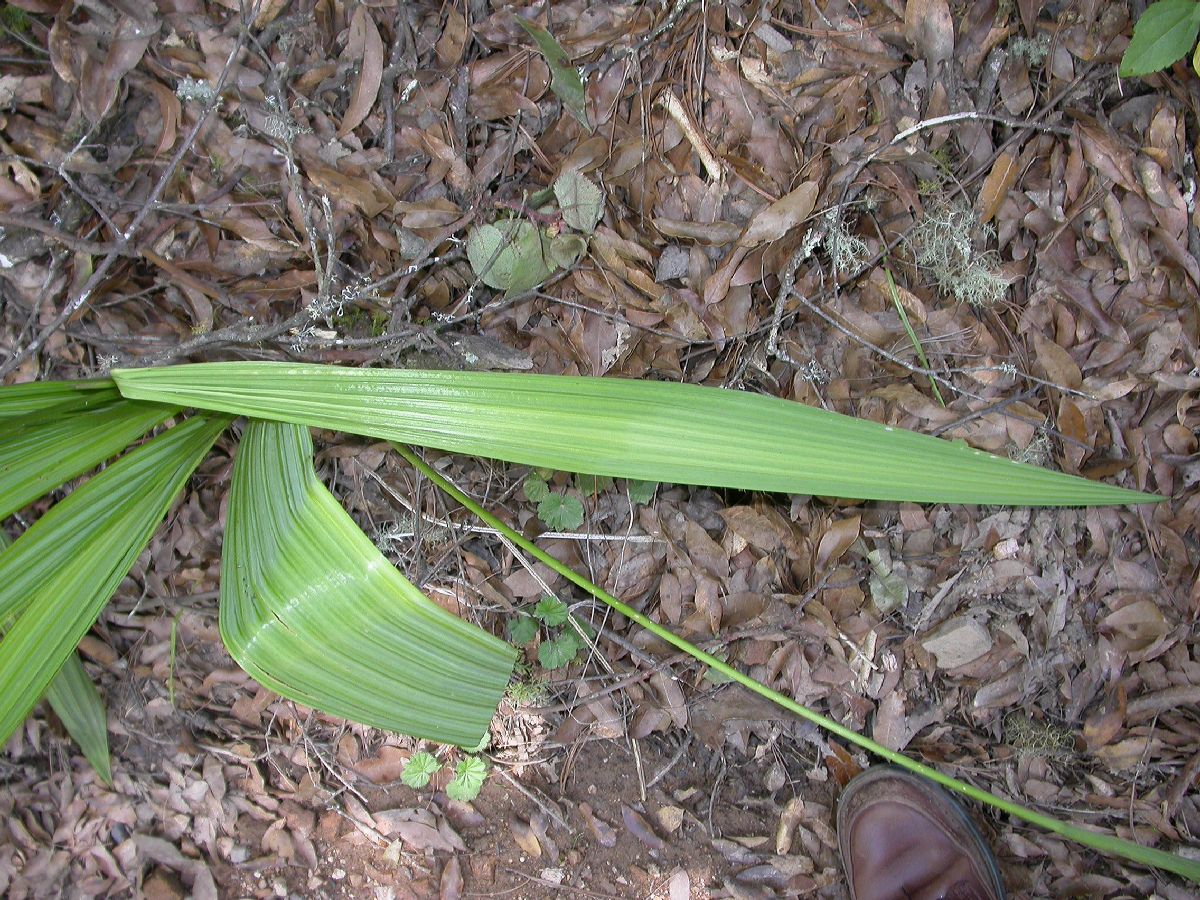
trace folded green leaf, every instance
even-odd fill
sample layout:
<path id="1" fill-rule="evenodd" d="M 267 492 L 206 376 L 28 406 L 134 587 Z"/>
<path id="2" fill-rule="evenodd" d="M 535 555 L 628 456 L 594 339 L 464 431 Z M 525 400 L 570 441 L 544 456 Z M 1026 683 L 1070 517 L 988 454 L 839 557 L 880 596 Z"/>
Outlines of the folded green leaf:
<path id="1" fill-rule="evenodd" d="M 127 401 L 118 396 L 91 406 L 92 397 L 69 399 L 58 404 L 4 422 L 5 438 L 0 447 L 0 519 L 7 516 L 74 477 L 93 468 L 124 450 L 128 445 L 177 411 L 175 407 Z M 0 410 L 4 410 L 9 394 L 0 389 Z M 87 406 L 78 405 L 81 399 L 89 402 Z"/>
<path id="2" fill-rule="evenodd" d="M 229 421 L 224 417 L 197 417 L 168 431 L 130 453 L 84 484 L 48 511 L 0 556 L 0 621 L 19 616 L 0 644 L 0 743 L 4 742 L 31 710 L 127 574 L 190 475 Z"/>
<path id="3" fill-rule="evenodd" d="M 553 469 L 644 480 L 883 500 L 1059 506 L 1152 502 L 1159 497 L 1013 462 L 966 446 L 761 395 L 683 384 L 615 379 L 494 373 L 340 368 L 331 366 L 252 362 L 200 364 L 113 372 L 124 396 L 309 425 Z"/>
<path id="4" fill-rule="evenodd" d="M 235 460 L 222 562 L 220 618 L 221 634 L 233 658 L 260 683 L 292 700 L 351 720 L 446 743 L 474 746 L 486 730 L 508 681 L 515 658 L 514 648 L 433 604 L 384 558 L 317 478 L 312 466 L 312 447 L 307 428 L 252 420 L 247 426 Z"/>
<path id="5" fill-rule="evenodd" d="M 517 15 L 514 20 L 533 38 L 551 71 L 552 78 L 551 89 L 573 116 L 589 131 L 591 130 L 586 113 L 586 96 L 583 84 L 578 72 L 571 64 L 566 52 L 553 36 L 542 27 Z"/>

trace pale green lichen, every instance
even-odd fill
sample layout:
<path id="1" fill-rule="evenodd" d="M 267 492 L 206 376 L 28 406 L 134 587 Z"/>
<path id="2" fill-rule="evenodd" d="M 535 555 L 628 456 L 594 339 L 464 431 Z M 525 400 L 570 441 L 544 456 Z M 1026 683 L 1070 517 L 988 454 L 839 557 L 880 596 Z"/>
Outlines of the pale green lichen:
<path id="1" fill-rule="evenodd" d="M 976 241 L 981 243 L 994 236 L 991 227 L 980 225 L 971 207 L 961 203 L 945 202 L 932 205 L 914 227 L 908 239 L 909 247 L 917 264 L 929 273 L 941 292 L 977 307 L 988 307 L 1000 302 L 1006 294 L 1008 281 L 1000 271 L 995 253 L 976 250 Z"/>

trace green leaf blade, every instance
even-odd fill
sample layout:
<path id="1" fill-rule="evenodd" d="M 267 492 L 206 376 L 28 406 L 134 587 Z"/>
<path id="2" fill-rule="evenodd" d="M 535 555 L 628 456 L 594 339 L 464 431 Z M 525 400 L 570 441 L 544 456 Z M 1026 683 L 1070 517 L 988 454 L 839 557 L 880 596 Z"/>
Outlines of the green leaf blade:
<path id="1" fill-rule="evenodd" d="M 694 385 L 617 379 L 499 373 L 364 369 L 279 363 L 212 363 L 113 372 L 125 396 L 276 419 L 557 470 L 661 482 L 880 500 L 1045 506 L 1076 506 L 1154 502 L 1160 497 L 1021 464 L 955 443 L 766 396 Z"/>
<path id="2" fill-rule="evenodd" d="M 220 613 L 221 634 L 233 658 L 260 683 L 284 696 L 324 712 L 382 728 L 452 744 L 473 745 L 486 730 L 512 671 L 515 649 L 433 604 L 386 560 L 317 478 L 312 466 L 312 447 L 307 428 L 252 420 L 246 428 L 234 467 L 222 565 Z"/>
<path id="3" fill-rule="evenodd" d="M 224 417 L 196 417 L 175 427 L 126 455 L 70 494 L 30 527 L 0 558 L 0 621 L 17 614 L 18 618 L 0 643 L 0 743 L 7 739 L 35 705 L 132 566 L 197 465 L 229 421 Z"/>
<path id="4" fill-rule="evenodd" d="M 1134 34 L 1122 57 L 1119 71 L 1122 77 L 1138 77 L 1157 72 L 1184 57 L 1195 46 L 1200 28 L 1200 4 L 1192 0 L 1160 0 L 1147 7 L 1135 26 Z"/>
<path id="5" fill-rule="evenodd" d="M 45 696 L 69 733 L 105 784 L 112 786 L 112 778 L 105 705 L 96 688 L 87 674 L 77 653 L 70 653 L 62 668 L 51 682 Z"/>
<path id="6" fill-rule="evenodd" d="M 552 35 L 539 25 L 518 16 L 514 19 L 533 39 L 551 71 L 552 78 L 551 89 L 573 116 L 590 132 L 591 128 L 586 115 L 586 93 L 579 73 L 571 65 L 567 53 Z"/>
<path id="7" fill-rule="evenodd" d="M 118 399 L 83 408 L 71 401 L 4 422 L 5 438 L 0 445 L 0 518 L 4 518 L 71 479 L 119 453 L 135 440 L 178 411 L 176 407 L 126 401 Z M 0 390 L 0 409 L 4 406 L 5 394 Z"/>

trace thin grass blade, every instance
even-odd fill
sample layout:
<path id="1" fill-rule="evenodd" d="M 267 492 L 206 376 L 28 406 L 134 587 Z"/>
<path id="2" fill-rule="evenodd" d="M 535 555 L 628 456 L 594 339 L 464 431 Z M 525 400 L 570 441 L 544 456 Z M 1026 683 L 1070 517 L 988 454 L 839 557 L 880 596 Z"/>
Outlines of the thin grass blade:
<path id="1" fill-rule="evenodd" d="M 26 717 L 125 577 L 196 466 L 228 423 L 227 417 L 196 417 L 173 428 L 126 455 L 50 509 L 0 556 L 0 622 L 17 615 L 11 630 L 0 641 L 0 745 Z"/>
<path id="2" fill-rule="evenodd" d="M 559 470 L 644 480 L 882 500 L 1058 506 L 1141 503 L 1163 498 L 1010 461 L 966 446 L 761 395 L 682 384 L 615 379 L 471 372 L 365 369 L 269 363 L 211 363 L 112 372 L 124 397 L 223 411 L 337 430 Z"/>
<path id="3" fill-rule="evenodd" d="M 514 648 L 433 604 L 386 560 L 318 479 L 312 467 L 312 447 L 308 428 L 251 420 L 240 443 L 233 474 L 222 563 L 220 621 L 222 636 L 231 655 L 257 681 L 286 697 L 331 714 L 402 733 L 465 746 L 477 746 L 506 687 L 515 658 Z"/>
<path id="4" fill-rule="evenodd" d="M 522 535 L 488 512 L 459 490 L 408 448 L 397 445 L 397 450 L 416 468 L 436 485 L 525 552 L 632 621 L 726 677 L 781 707 L 847 741 L 906 769 L 930 779 L 959 794 L 1106 854 L 1172 872 L 1200 885 L 1200 861 L 1141 845 L 1064 822 L 963 782 L 878 743 L 774 690 L 685 640 L 610 594 L 539 548 Z"/>

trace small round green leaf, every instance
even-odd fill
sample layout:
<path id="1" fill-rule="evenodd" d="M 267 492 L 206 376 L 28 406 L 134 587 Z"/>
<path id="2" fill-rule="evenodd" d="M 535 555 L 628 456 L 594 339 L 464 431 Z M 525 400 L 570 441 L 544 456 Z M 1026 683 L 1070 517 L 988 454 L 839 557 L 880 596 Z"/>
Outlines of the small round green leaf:
<path id="1" fill-rule="evenodd" d="M 467 255 L 474 272 L 487 286 L 507 291 L 512 279 L 512 270 L 517 258 L 504 234 L 496 225 L 484 224 L 473 229 L 468 238 L 467 247 Z"/>
<path id="2" fill-rule="evenodd" d="M 409 759 L 401 773 L 401 780 L 408 786 L 414 789 L 421 789 L 428 784 L 432 776 L 440 769 L 441 765 L 433 755 L 425 751 L 419 751 Z"/>
<path id="3" fill-rule="evenodd" d="M 545 498 L 550 491 L 545 478 L 536 473 L 531 473 L 523 481 L 522 488 L 525 498 L 531 502 L 539 502 Z"/>
<path id="4" fill-rule="evenodd" d="M 487 774 L 488 768 L 485 762 L 476 757 L 468 756 L 459 762 L 453 780 L 446 786 L 446 793 L 451 799 L 461 802 L 471 802 L 478 796 Z"/>
<path id="5" fill-rule="evenodd" d="M 579 528 L 583 521 L 583 509 L 582 504 L 577 498 L 553 492 L 540 501 L 538 505 L 538 516 L 549 528 L 561 530 Z"/>
<path id="6" fill-rule="evenodd" d="M 569 613 L 567 605 L 563 601 L 551 596 L 547 596 L 542 598 L 533 610 L 533 615 L 547 626 L 558 626 L 567 623 Z"/>
<path id="7" fill-rule="evenodd" d="M 549 670 L 562 668 L 573 662 L 583 645 L 574 631 L 565 631 L 556 638 L 543 641 L 538 647 L 538 659 L 543 668 Z"/>
<path id="8" fill-rule="evenodd" d="M 531 616 L 520 613 L 509 622 L 509 635 L 511 643 L 518 646 L 522 646 L 532 641 L 537 633 L 537 620 Z"/>

